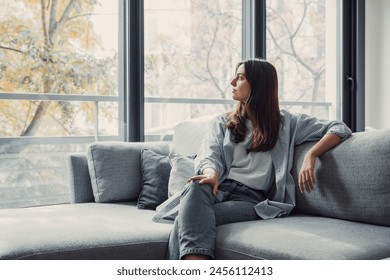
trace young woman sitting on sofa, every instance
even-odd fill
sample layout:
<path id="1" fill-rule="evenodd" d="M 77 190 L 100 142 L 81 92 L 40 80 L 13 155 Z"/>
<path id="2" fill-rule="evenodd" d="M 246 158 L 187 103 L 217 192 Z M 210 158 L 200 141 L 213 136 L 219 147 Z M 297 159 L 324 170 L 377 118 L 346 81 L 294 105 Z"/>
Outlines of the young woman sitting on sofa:
<path id="1" fill-rule="evenodd" d="M 189 179 L 181 195 L 179 212 L 169 239 L 168 259 L 214 259 L 216 226 L 223 224 L 260 219 L 268 219 L 287 216 L 295 206 L 295 186 L 291 173 L 294 146 L 307 141 L 319 141 L 306 153 L 299 175 L 299 189 L 301 193 L 313 191 L 315 184 L 314 170 L 316 158 L 337 145 L 351 135 L 351 131 L 344 123 L 337 121 L 325 121 L 302 114 L 294 114 L 279 109 L 277 72 L 273 65 L 262 59 L 250 59 L 239 63 L 234 77 L 231 81 L 232 89 L 232 98 L 238 102 L 234 111 L 214 118 L 195 161 L 197 174 Z"/>

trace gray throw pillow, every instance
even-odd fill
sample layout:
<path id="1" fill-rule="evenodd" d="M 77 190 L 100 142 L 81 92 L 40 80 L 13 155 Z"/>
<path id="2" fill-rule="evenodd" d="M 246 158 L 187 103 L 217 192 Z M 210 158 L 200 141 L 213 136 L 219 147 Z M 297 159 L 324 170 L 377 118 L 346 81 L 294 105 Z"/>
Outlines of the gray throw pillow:
<path id="1" fill-rule="evenodd" d="M 170 163 L 172 168 L 170 172 L 168 187 L 168 197 L 170 197 L 176 193 L 182 190 L 186 184 L 189 177 L 194 176 L 194 157 L 188 157 L 173 153 L 169 157 Z"/>
<path id="2" fill-rule="evenodd" d="M 139 196 L 141 189 L 141 179 L 142 175 L 141 168 L 141 150 L 148 149 L 168 157 L 169 153 L 169 146 L 167 143 L 155 142 L 151 143 L 139 142 L 97 142 L 91 144 L 87 149 L 87 153 L 88 167 L 90 175 L 92 188 L 95 202 L 104 203 L 123 201 L 135 201 Z"/>
<path id="3" fill-rule="evenodd" d="M 171 167 L 168 156 L 159 154 L 147 149 L 143 149 L 141 153 L 141 159 L 142 181 L 141 191 L 138 198 L 137 207 L 141 209 L 154 209 L 168 198 L 168 183 Z"/>

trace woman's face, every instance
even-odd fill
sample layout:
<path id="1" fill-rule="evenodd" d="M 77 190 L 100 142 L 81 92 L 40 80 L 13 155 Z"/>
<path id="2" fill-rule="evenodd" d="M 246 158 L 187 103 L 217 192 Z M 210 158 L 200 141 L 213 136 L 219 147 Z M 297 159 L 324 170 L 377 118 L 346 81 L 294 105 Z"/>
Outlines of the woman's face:
<path id="1" fill-rule="evenodd" d="M 237 69 L 235 77 L 231 80 L 232 90 L 232 98 L 237 101 L 239 101 L 245 103 L 249 95 L 250 90 L 250 86 L 245 74 L 245 68 L 244 64 L 241 64 Z"/>

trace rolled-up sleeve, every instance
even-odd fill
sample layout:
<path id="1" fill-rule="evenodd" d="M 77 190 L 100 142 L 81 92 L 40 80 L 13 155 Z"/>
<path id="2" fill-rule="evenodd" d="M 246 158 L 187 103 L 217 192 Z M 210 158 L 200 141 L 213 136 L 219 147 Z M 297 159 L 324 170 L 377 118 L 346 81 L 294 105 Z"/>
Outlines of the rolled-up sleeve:
<path id="1" fill-rule="evenodd" d="M 298 145 L 308 141 L 316 141 L 322 138 L 326 134 L 335 134 L 339 136 L 343 142 L 345 140 L 353 133 L 343 122 L 339 121 L 321 120 L 314 117 L 310 117 L 304 114 L 300 114 L 296 116 L 296 126 L 295 145 Z"/>
<path id="2" fill-rule="evenodd" d="M 350 137 L 352 133 L 352 132 L 349 127 L 345 125 L 345 124 L 341 122 L 342 123 L 340 123 L 329 128 L 329 129 L 326 134 L 331 133 L 338 135 L 341 139 L 343 141 Z"/>

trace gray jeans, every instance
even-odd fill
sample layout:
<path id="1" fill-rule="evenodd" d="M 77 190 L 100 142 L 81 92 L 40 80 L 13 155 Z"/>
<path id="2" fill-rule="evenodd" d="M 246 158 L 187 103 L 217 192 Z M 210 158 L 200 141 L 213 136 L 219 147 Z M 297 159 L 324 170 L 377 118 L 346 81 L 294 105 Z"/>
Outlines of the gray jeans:
<path id="1" fill-rule="evenodd" d="M 219 186 L 217 195 L 213 197 L 210 184 L 199 185 L 198 180 L 187 184 L 181 196 L 179 213 L 175 220 L 174 225 L 169 238 L 168 255 L 168 259 L 179 259 L 188 254 L 200 254 L 209 256 L 209 258 L 214 258 L 215 243 L 216 237 L 216 226 L 229 223 L 254 220 L 259 219 L 253 207 L 257 204 L 265 199 L 263 192 L 252 189 L 246 186 L 230 180 L 226 180 Z"/>

